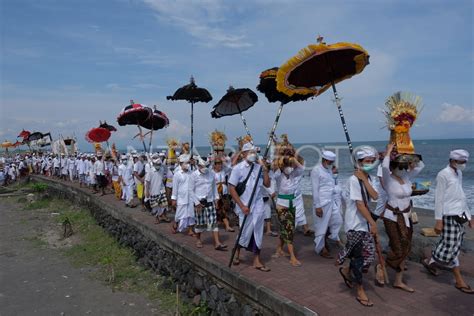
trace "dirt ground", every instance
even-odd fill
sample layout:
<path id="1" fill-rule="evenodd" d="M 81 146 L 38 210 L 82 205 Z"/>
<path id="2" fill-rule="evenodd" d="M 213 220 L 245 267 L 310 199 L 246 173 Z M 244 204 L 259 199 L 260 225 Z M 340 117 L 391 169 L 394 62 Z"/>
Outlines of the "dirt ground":
<path id="1" fill-rule="evenodd" d="M 153 302 L 141 295 L 121 292 L 113 292 L 111 288 L 92 278 L 94 268 L 75 268 L 61 252 L 61 248 L 68 247 L 79 240 L 77 236 L 73 236 L 65 240 L 61 238 L 62 226 L 54 221 L 55 214 L 45 210 L 25 210 L 21 204 L 16 203 L 17 197 L 0 198 L 0 316 L 15 315 L 165 315 L 160 309 L 157 302 Z"/>

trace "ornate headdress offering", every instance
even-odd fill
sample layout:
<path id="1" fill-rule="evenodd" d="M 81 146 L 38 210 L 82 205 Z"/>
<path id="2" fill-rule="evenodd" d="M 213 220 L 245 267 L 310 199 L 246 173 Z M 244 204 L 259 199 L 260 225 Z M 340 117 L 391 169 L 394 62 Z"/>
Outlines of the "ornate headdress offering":
<path id="1" fill-rule="evenodd" d="M 225 143 L 227 139 L 226 135 L 223 132 L 219 131 L 216 128 L 210 135 L 210 139 L 211 145 L 214 151 L 223 151 L 225 147 Z"/>
<path id="2" fill-rule="evenodd" d="M 422 101 L 421 97 L 405 92 L 397 92 L 389 97 L 386 102 L 386 109 L 383 111 L 387 121 L 387 126 L 391 133 L 390 136 L 390 142 L 395 143 L 397 152 L 399 154 L 407 154 L 411 155 L 415 154 L 415 149 L 409 134 L 409 130 L 413 125 L 422 109 Z"/>
<path id="3" fill-rule="evenodd" d="M 253 143 L 252 137 L 250 135 L 246 135 L 242 137 L 238 137 L 237 139 L 239 146 L 239 150 L 242 150 L 243 145 L 246 143 Z"/>
<path id="4" fill-rule="evenodd" d="M 168 165 L 173 164 L 177 163 L 176 150 L 179 146 L 179 142 L 176 139 L 172 138 L 168 138 L 166 142 L 168 146 L 168 152 L 166 161 Z"/>
<path id="5" fill-rule="evenodd" d="M 287 134 L 282 134 L 280 138 L 281 140 L 282 141 L 276 143 L 275 153 L 275 157 L 274 161 L 279 168 L 285 167 L 286 166 L 291 165 L 291 164 L 294 158 L 295 160 L 296 153 L 295 149 L 291 143 L 289 142 Z"/>

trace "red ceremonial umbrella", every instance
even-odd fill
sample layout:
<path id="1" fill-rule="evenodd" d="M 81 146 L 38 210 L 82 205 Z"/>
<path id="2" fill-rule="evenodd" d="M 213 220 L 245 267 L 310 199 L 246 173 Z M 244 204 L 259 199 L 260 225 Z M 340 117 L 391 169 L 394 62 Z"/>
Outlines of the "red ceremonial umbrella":
<path id="1" fill-rule="evenodd" d="M 149 119 L 153 115 L 153 111 L 150 107 L 140 104 L 136 103 L 132 100 L 129 100 L 131 104 L 127 106 L 122 110 L 117 118 L 117 122 L 118 122 L 120 126 L 131 125 L 136 125 L 139 130 L 139 137 L 142 142 L 145 152 L 147 151 L 146 146 L 144 140 L 144 136 L 140 125 Z"/>
<path id="2" fill-rule="evenodd" d="M 95 142 L 99 143 L 102 142 L 106 142 L 110 139 L 111 133 L 108 129 L 100 127 L 96 127 L 98 128 L 93 128 L 88 131 L 85 136 L 86 140 L 91 143 Z"/>

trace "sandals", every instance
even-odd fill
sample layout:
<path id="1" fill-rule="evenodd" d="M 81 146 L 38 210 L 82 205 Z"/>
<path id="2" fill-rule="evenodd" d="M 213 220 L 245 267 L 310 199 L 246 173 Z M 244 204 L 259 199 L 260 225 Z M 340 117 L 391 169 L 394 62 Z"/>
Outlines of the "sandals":
<path id="1" fill-rule="evenodd" d="M 415 291 L 415 290 L 406 286 L 402 287 L 404 286 L 400 286 L 394 285 L 392 287 L 396 289 L 399 289 L 409 293 L 414 293 Z"/>
<path id="2" fill-rule="evenodd" d="M 351 280 L 342 272 L 344 268 L 342 267 L 340 267 L 339 272 L 340 274 L 343 278 L 344 282 L 348 288 L 352 289 L 353 288 L 353 284 Z"/>
<path id="3" fill-rule="evenodd" d="M 272 231 L 270 232 L 265 233 L 265 235 L 272 237 L 278 237 L 278 234 L 275 232 Z"/>
<path id="4" fill-rule="evenodd" d="M 368 299 L 365 300 L 358 297 L 356 297 L 356 299 L 362 306 L 367 307 L 372 307 L 375 305 Z"/>
<path id="5" fill-rule="evenodd" d="M 173 224 L 171 228 L 171 230 L 172 234 L 176 234 L 177 232 L 178 226 L 175 224 Z"/>
<path id="6" fill-rule="evenodd" d="M 320 256 L 327 259 L 334 259 L 334 255 L 333 257 L 329 252 L 322 252 L 321 251 Z"/>
<path id="7" fill-rule="evenodd" d="M 314 235 L 314 231 L 310 230 L 308 230 L 304 232 L 303 235 L 309 237 L 313 237 Z"/>
<path id="8" fill-rule="evenodd" d="M 429 259 L 423 259 L 421 263 L 425 267 L 428 272 L 434 276 L 438 276 L 439 274 L 438 270 L 435 268 L 434 264 L 429 264 L 427 260 Z"/>
<path id="9" fill-rule="evenodd" d="M 197 241 L 196 243 L 196 247 L 199 248 L 203 248 L 203 245 L 201 241 Z"/>
<path id="10" fill-rule="evenodd" d="M 469 285 L 465 286 L 461 286 L 455 285 L 455 288 L 466 294 L 474 294 L 474 291 Z"/>
<path id="11" fill-rule="evenodd" d="M 227 230 L 226 228 L 226 232 L 235 232 L 235 229 L 231 228 L 228 228 Z"/>
<path id="12" fill-rule="evenodd" d="M 383 271 L 379 271 L 383 268 L 382 267 L 380 264 L 377 264 L 375 267 L 375 285 L 379 287 L 384 287 L 385 283 L 385 282 L 383 275 Z M 382 273 L 382 278 L 380 281 L 377 277 L 378 274 Z"/>
<path id="13" fill-rule="evenodd" d="M 235 258 L 233 261 L 233 265 L 238 266 L 240 263 L 240 259 L 239 258 Z"/>
<path id="14" fill-rule="evenodd" d="M 267 272 L 271 271 L 271 269 L 263 265 L 264 266 L 256 267 L 257 266 L 253 267 L 258 270 L 263 272 Z"/>
<path id="15" fill-rule="evenodd" d="M 227 251 L 227 245 L 221 244 L 220 244 L 214 248 L 216 249 L 214 250 L 221 251 Z"/>

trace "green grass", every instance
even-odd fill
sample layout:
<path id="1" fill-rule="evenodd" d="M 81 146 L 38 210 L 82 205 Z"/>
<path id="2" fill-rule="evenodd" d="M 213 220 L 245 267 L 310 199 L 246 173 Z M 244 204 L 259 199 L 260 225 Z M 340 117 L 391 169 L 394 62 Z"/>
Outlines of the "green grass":
<path id="1" fill-rule="evenodd" d="M 25 205 L 24 210 L 32 210 L 45 209 L 49 207 L 51 202 L 51 199 L 47 198 L 49 199 L 41 199 L 30 203 Z"/>
<path id="2" fill-rule="evenodd" d="M 67 201 L 54 199 L 50 206 L 50 211 L 60 213 L 54 219 L 60 223 L 67 219 L 71 222 L 74 233 L 80 235 L 81 242 L 63 251 L 75 267 L 91 266 L 97 268 L 94 277 L 111 286 L 113 290 L 133 292 L 147 295 L 150 300 L 159 299 L 161 309 L 172 312 L 176 309 L 176 300 L 175 291 L 162 289 L 161 284 L 164 279 L 152 271 L 146 269 L 137 263 L 132 249 L 120 246 L 117 241 L 103 230 L 86 210 L 70 205 Z M 202 311 L 203 307 L 193 308 L 187 304 L 180 304 L 179 308 L 182 315 L 206 315 Z M 199 312 L 193 314 L 195 310 Z"/>

